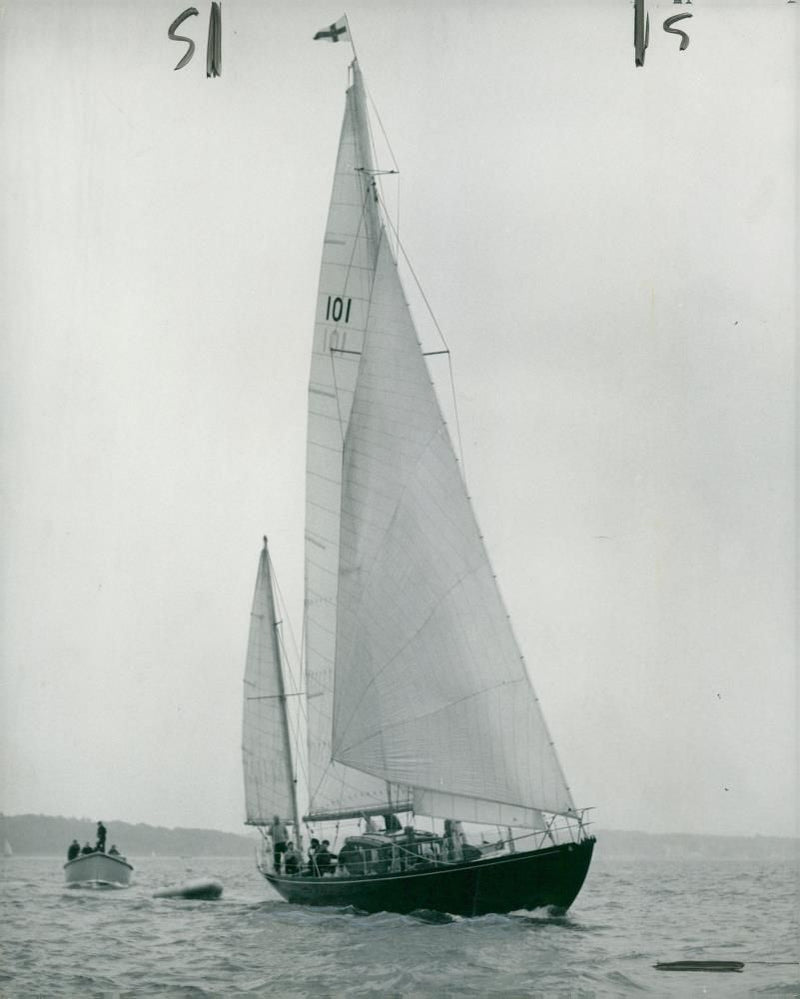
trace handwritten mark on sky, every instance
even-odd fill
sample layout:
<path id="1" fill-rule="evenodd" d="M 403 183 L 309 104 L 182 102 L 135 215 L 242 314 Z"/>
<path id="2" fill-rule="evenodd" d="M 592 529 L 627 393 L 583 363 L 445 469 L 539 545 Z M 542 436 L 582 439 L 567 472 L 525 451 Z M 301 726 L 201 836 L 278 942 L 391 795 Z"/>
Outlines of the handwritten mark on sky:
<path id="1" fill-rule="evenodd" d="M 182 12 L 171 24 L 168 30 L 168 36 L 171 40 L 187 42 L 189 47 L 184 55 L 174 69 L 179 70 L 185 66 L 192 59 L 195 49 L 195 44 L 193 40 L 188 37 L 175 34 L 175 32 L 182 23 L 191 16 L 198 15 L 198 10 L 194 7 L 190 7 Z"/>

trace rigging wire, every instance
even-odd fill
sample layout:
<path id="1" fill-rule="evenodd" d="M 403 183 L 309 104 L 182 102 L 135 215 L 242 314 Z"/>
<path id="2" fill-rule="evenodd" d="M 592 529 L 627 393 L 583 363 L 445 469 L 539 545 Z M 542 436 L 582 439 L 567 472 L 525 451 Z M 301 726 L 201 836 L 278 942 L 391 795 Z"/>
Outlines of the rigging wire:
<path id="1" fill-rule="evenodd" d="M 455 422 L 460 464 L 462 477 L 466 485 L 466 470 L 452 359 L 451 351 L 419 279 L 412 265 L 408 254 L 400 239 L 399 229 L 400 225 L 400 184 L 398 180 L 397 189 L 396 222 L 391 218 L 379 177 L 386 173 L 400 174 L 400 168 L 376 104 L 370 93 L 365 88 L 369 102 L 377 120 L 394 167 L 393 171 L 374 170 L 374 180 L 383 214 L 394 236 L 397 256 L 401 253 L 404 258 L 437 332 L 444 346 L 448 359 L 448 371 Z M 369 115 L 365 115 L 366 119 L 370 144 L 374 163 L 378 162 L 377 150 Z"/>
<path id="2" fill-rule="evenodd" d="M 398 248 L 404 258 L 436 330 L 444 346 L 448 361 L 449 376 L 453 407 L 462 479 L 466 482 L 466 471 L 460 422 L 451 351 L 419 279 L 414 269 L 408 254 L 387 212 L 385 213 L 387 222 L 394 232 Z"/>
<path id="3" fill-rule="evenodd" d="M 378 174 L 391 173 L 399 176 L 400 168 L 392 148 L 388 135 L 384 126 L 377 106 L 371 94 L 367 90 L 367 97 L 376 117 L 394 167 L 393 171 L 379 171 Z M 399 180 L 396 186 L 396 202 L 394 231 L 399 245 L 400 211 L 400 185 Z M 366 115 L 367 122 L 374 163 L 377 164 L 378 160 L 377 149 L 372 130 L 370 116 Z M 386 204 L 382 182 L 377 182 L 377 186 L 380 192 L 380 202 L 382 206 Z M 390 214 L 385 210 L 387 218 Z"/>

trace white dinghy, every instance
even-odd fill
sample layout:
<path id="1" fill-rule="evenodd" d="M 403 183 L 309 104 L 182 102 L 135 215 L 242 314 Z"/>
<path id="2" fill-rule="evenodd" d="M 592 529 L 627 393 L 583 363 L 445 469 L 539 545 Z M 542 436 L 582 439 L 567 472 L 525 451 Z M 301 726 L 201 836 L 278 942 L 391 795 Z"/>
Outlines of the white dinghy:
<path id="1" fill-rule="evenodd" d="M 123 856 L 96 851 L 89 853 L 80 855 L 64 864 L 66 884 L 70 887 L 88 886 L 115 887 L 124 887 L 129 886 L 133 867 Z"/>

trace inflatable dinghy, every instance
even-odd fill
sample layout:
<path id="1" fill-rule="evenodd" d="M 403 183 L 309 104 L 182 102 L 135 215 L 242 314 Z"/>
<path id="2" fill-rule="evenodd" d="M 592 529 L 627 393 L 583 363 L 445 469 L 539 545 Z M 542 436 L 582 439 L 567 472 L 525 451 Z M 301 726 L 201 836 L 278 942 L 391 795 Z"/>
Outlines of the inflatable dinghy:
<path id="1" fill-rule="evenodd" d="M 199 879 L 179 885 L 169 886 L 160 888 L 153 893 L 153 897 L 160 898 L 177 898 L 210 900 L 217 899 L 222 895 L 223 887 L 220 882 L 212 879 Z"/>

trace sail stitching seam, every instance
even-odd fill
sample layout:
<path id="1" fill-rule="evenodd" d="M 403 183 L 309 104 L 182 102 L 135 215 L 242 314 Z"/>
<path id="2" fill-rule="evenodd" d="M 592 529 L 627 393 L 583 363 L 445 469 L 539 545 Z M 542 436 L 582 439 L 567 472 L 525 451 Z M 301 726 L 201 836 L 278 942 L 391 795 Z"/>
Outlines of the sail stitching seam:
<path id="1" fill-rule="evenodd" d="M 381 730 L 386 731 L 404 724 L 420 722 L 427 718 L 432 718 L 444 711 L 467 701 L 503 687 L 525 682 L 525 677 L 521 676 L 516 678 L 502 681 L 485 687 L 448 702 L 428 712 L 406 718 L 401 721 L 382 725 L 382 729 L 377 729 L 365 734 L 363 738 L 347 747 L 345 752 L 365 743 L 376 735 L 380 734 Z M 451 589 L 458 585 L 469 575 L 478 570 L 465 574 Z M 430 618 L 427 618 L 418 631 L 410 641 L 424 628 Z M 382 668 L 384 669 L 391 665 L 391 660 Z M 449 591 L 441 597 L 444 599 L 449 595 Z M 403 651 L 401 648 L 393 659 Z M 438 791 L 436 787 L 429 790 Z"/>

